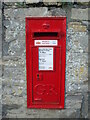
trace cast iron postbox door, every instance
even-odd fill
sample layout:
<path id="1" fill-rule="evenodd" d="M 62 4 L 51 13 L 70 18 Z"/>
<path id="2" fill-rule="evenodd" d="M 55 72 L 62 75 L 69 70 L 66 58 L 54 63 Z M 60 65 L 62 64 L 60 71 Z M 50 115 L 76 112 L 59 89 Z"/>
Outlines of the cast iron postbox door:
<path id="1" fill-rule="evenodd" d="M 33 47 L 32 50 L 32 57 L 33 61 L 32 59 L 33 65 L 33 93 L 32 92 L 33 96 L 33 104 L 54 104 L 58 105 L 60 102 L 60 76 L 61 78 L 60 72 L 61 74 L 60 69 L 61 68 L 60 61 L 61 55 L 60 51 L 60 47 Z"/>
<path id="2" fill-rule="evenodd" d="M 27 17 L 26 20 L 26 60 L 27 86 L 27 107 L 30 108 L 64 108 L 65 94 L 65 74 L 66 46 L 66 17 L 64 16 L 62 17 Z"/>

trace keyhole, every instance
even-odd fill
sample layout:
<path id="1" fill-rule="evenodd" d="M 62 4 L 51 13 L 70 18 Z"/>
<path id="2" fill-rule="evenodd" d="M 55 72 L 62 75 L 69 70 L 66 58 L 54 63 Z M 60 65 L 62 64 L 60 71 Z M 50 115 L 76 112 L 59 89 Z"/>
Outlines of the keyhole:
<path id="1" fill-rule="evenodd" d="M 37 74 L 37 79 L 39 79 L 39 74 Z"/>

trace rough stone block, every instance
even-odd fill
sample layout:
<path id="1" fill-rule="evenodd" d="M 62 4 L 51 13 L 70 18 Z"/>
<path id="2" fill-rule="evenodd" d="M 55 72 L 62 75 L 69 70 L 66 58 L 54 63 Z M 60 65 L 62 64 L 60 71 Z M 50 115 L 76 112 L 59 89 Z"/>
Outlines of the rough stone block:
<path id="1" fill-rule="evenodd" d="M 2 12 L 0 8 L 0 22 L 2 18 Z"/>
<path id="2" fill-rule="evenodd" d="M 6 104 L 3 103 L 2 108 L 2 112 L 3 118 L 7 118 L 9 117 L 5 115 L 7 115 L 7 111 L 10 110 L 12 110 L 14 107 L 14 109 L 18 109 L 20 106 L 13 103 L 12 105 L 8 104 L 10 105 Z M 13 118 L 13 117 L 12 116 L 12 118 Z"/>
<path id="3" fill-rule="evenodd" d="M 13 97 L 17 96 L 19 100 L 19 97 L 26 97 L 26 84 L 25 79 L 26 81 L 26 75 L 25 68 L 19 66 L 17 67 L 12 66 L 14 67 L 4 66 L 3 77 L 2 85 L 3 91 L 3 99 L 5 103 L 7 103 L 15 99 L 16 98 L 11 98 L 9 101 L 9 98 L 5 98 L 9 96 L 7 95 L 12 95 L 9 97 Z M 12 103 L 14 102 L 11 102 L 11 104 Z M 5 96 L 6 95 L 8 96 Z"/>
<path id="4" fill-rule="evenodd" d="M 28 16 L 47 16 L 48 12 L 48 8 L 46 7 L 42 7 L 38 8 L 37 7 L 33 8 L 27 8 L 29 9 L 25 8 L 13 9 L 5 9 L 5 13 L 4 14 L 6 19 L 9 18 L 7 19 L 11 18 L 11 22 L 12 20 L 17 18 L 17 20 L 19 22 L 18 20 L 23 21 L 25 21 L 25 17 Z M 12 23 L 12 25 L 13 25 L 13 24 Z"/>
<path id="5" fill-rule="evenodd" d="M 69 30 L 71 28 L 76 32 L 86 32 L 87 31 L 87 27 L 86 26 L 81 24 L 81 22 L 70 22 L 68 25 Z"/>
<path id="6" fill-rule="evenodd" d="M 35 3 L 42 2 L 42 0 L 25 0 L 26 4 L 33 3 Z"/>
<path id="7" fill-rule="evenodd" d="M 25 2 L 25 0 L 1 0 L 4 2 Z"/>
<path id="8" fill-rule="evenodd" d="M 2 47 L 1 49 L 2 45 L 0 48 L 0 60 L 2 57 Z"/>
<path id="9" fill-rule="evenodd" d="M 88 77 L 90 80 L 90 67 L 88 65 Z"/>
<path id="10" fill-rule="evenodd" d="M 21 57 L 25 56 L 25 40 L 20 41 L 22 40 L 18 41 L 20 40 L 15 40 L 17 41 L 13 41 L 9 44 L 8 51 L 8 55 L 13 56 L 21 56 Z"/>
<path id="11" fill-rule="evenodd" d="M 1 93 L 2 95 L 2 78 L 0 76 L 0 100 L 2 98 Z"/>
<path id="12" fill-rule="evenodd" d="M 2 49 L 0 47 L 1 52 L 0 50 L 0 60 L 2 57 Z"/>
<path id="13" fill-rule="evenodd" d="M 25 17 L 28 16 L 43 16 L 47 15 L 48 11 L 49 10 L 45 7 L 42 8 L 42 7 L 38 8 L 32 8 L 26 9 L 28 8 L 11 9 L 5 9 L 5 14 L 4 14 L 5 16 L 4 25 L 7 29 L 6 30 L 6 34 L 5 41 L 3 45 L 4 57 L 5 55 L 16 56 L 20 56 L 22 57 L 24 53 L 25 55 Z"/>
<path id="14" fill-rule="evenodd" d="M 0 75 L 0 118 L 2 118 L 2 79 Z"/>
<path id="15" fill-rule="evenodd" d="M 6 36 L 5 41 L 3 45 L 3 53 L 4 51 L 3 55 L 6 56 L 4 55 L 15 56 L 20 56 L 26 58 L 24 57 L 25 55 L 25 31 L 10 31 L 6 30 Z"/>
<path id="16" fill-rule="evenodd" d="M 76 52 L 83 53 L 85 53 L 83 52 L 88 53 L 88 36 L 87 32 L 76 32 L 72 29 L 68 29 L 67 32 L 67 46 L 66 47 L 67 51 L 72 52 L 70 53 L 74 52 L 75 53 Z"/>
<path id="17" fill-rule="evenodd" d="M 88 21 L 83 21 L 82 19 L 82 24 L 88 27 L 90 26 L 90 22 Z"/>
<path id="18" fill-rule="evenodd" d="M 88 101 L 88 93 L 83 93 L 82 99 L 82 103 L 81 112 L 82 118 L 89 118 L 88 115 L 88 107 L 89 109 L 88 103 L 89 99 Z"/>
<path id="19" fill-rule="evenodd" d="M 2 18 L 1 20 L 2 17 L 2 13 L 0 9 L 0 59 L 2 56 Z"/>
<path id="20" fill-rule="evenodd" d="M 88 65 L 90 68 L 90 53 L 88 53 Z"/>
<path id="21" fill-rule="evenodd" d="M 30 111 L 28 113 L 26 113 L 27 118 L 34 118 L 35 117 L 35 118 L 69 118 L 72 117 L 72 118 L 78 118 L 80 115 L 77 114 L 77 110 L 74 110 L 74 109 L 61 110 L 61 111 L 60 110 L 42 110 L 42 111 L 41 110 L 33 110 L 33 111 Z M 18 114 L 17 114 L 18 117 Z M 21 116 L 19 117 L 20 118 Z M 28 113 L 30 113 L 28 114 Z M 79 113 L 79 112 L 78 112 Z M 77 115 L 76 114 L 77 114 Z"/>
<path id="22" fill-rule="evenodd" d="M 88 42 L 88 52 L 90 55 L 90 35 L 87 37 L 89 37 Z"/>
<path id="23" fill-rule="evenodd" d="M 5 41 L 10 43 L 16 41 L 25 41 L 25 32 L 24 27 L 23 25 L 23 30 L 16 30 L 16 28 L 13 28 L 13 31 L 7 29 L 6 32 L 6 36 Z M 10 29 L 10 28 L 9 27 L 9 29 Z"/>
<path id="24" fill-rule="evenodd" d="M 85 3 L 89 2 L 90 0 L 76 0 L 76 2 Z"/>
<path id="25" fill-rule="evenodd" d="M 67 54 L 66 54 L 66 61 L 67 61 L 67 63 L 73 63 L 73 64 L 78 66 L 80 63 L 82 66 L 85 66 L 88 65 L 88 53 L 83 53 L 81 54 L 81 53 L 77 53 L 77 52 L 76 53 L 71 52 L 71 53 L 67 52 Z M 74 63 L 75 63 L 75 64 Z"/>
<path id="26" fill-rule="evenodd" d="M 26 98 L 26 85 L 23 85 L 26 83 L 22 84 L 21 82 L 21 85 L 18 79 L 18 84 L 16 85 L 15 83 L 11 86 L 12 85 L 6 86 L 3 87 L 3 91 L 2 92 L 3 96 L 6 95 L 12 95 L 12 97 L 16 97 L 15 96 L 19 98 L 20 97 L 24 97 L 25 96 Z M 5 85 L 5 83 L 3 84 L 2 82 L 2 85 Z M 8 79 L 8 78 L 7 77 L 7 79 Z M 21 81 L 21 80 L 20 79 L 20 81 Z"/>
<path id="27" fill-rule="evenodd" d="M 51 3 L 55 2 L 53 3 L 58 2 L 74 2 L 74 0 L 63 0 L 65 1 L 61 0 L 43 0 L 43 2 L 49 2 L 47 3 L 53 2 Z"/>
<path id="28" fill-rule="evenodd" d="M 66 16 L 66 14 L 65 10 L 64 10 L 60 8 L 54 8 L 49 11 L 52 16 Z"/>
<path id="29" fill-rule="evenodd" d="M 13 66 L 15 67 L 4 66 L 4 73 L 3 78 L 9 78 L 13 81 L 10 82 L 13 82 L 15 80 L 25 80 L 25 74 L 26 76 L 25 68 L 24 67 L 20 67 L 20 66 L 17 67 Z"/>
<path id="30" fill-rule="evenodd" d="M 2 7 L 2 2 L 0 0 L 0 11 Z"/>
<path id="31" fill-rule="evenodd" d="M 69 117 L 75 118 L 79 118 L 80 116 L 80 110 L 78 109 L 72 109 L 58 110 L 54 110 L 56 109 L 52 110 L 47 110 L 41 109 L 43 110 L 37 109 L 39 110 L 35 109 L 26 109 L 26 107 L 23 107 L 23 106 L 19 108 L 15 109 L 8 110 L 9 106 L 9 104 L 7 108 L 6 106 L 7 110 L 7 117 L 9 117 L 9 118 L 13 116 L 13 114 L 15 118 L 17 116 L 19 118 L 71 118 Z"/>
<path id="32" fill-rule="evenodd" d="M 66 102 L 65 108 L 70 108 L 73 109 L 71 108 L 76 109 L 80 109 L 81 107 L 82 99 L 82 95 L 80 93 L 77 95 L 67 95 L 66 97 L 65 104 Z"/>
<path id="33" fill-rule="evenodd" d="M 0 78 L 2 75 L 2 65 L 0 65 Z"/>
<path id="34" fill-rule="evenodd" d="M 17 96 L 11 95 L 4 95 L 3 93 L 2 102 L 7 105 L 11 105 L 12 106 L 14 104 L 18 105 L 16 106 L 20 106 L 26 103 L 23 102 L 25 101 L 24 97 Z M 15 108 L 16 107 L 12 108 L 15 109 Z"/>
<path id="35" fill-rule="evenodd" d="M 23 67 L 25 67 L 26 63 L 26 57 L 25 56 L 21 58 L 20 56 L 14 57 L 16 56 L 3 56 L 3 65 L 10 67 L 20 67 L 18 66 Z"/>
<path id="36" fill-rule="evenodd" d="M 84 54 L 78 53 L 67 53 L 66 58 L 66 91 L 68 92 L 72 91 L 71 92 L 79 91 L 79 92 L 83 90 L 83 91 L 87 91 L 88 89 L 88 63 L 87 65 L 88 61 L 88 53 L 82 53 Z"/>
<path id="37" fill-rule="evenodd" d="M 71 19 L 78 20 L 90 20 L 89 16 L 88 18 L 89 8 L 83 9 L 79 8 L 79 9 L 76 8 L 72 8 L 72 10 Z"/>

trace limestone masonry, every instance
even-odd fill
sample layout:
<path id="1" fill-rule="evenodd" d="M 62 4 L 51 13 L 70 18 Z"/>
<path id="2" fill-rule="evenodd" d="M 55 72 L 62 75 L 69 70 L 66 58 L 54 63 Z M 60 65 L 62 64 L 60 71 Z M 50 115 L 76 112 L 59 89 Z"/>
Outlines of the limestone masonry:
<path id="1" fill-rule="evenodd" d="M 21 0 L 14 2 L 10 1 L 12 2 L 6 2 L 0 3 L 0 113 L 2 113 L 2 117 L 5 118 L 88 118 L 88 55 L 89 51 L 88 47 L 89 41 L 89 33 L 90 29 L 89 27 L 90 23 L 90 19 L 88 11 L 90 10 L 88 0 L 85 2 L 80 2 L 80 0 L 73 0 L 70 2 L 63 2 L 59 0 L 25 0 Z M 27 109 L 27 95 L 26 91 L 27 89 L 26 84 L 27 86 L 26 77 L 26 48 L 25 43 L 26 45 L 25 38 L 25 17 L 28 16 L 62 16 L 64 15 L 68 16 L 67 17 L 67 39 L 66 44 L 67 42 L 66 51 L 66 95 L 65 93 L 66 99 L 65 108 L 64 110 L 50 109 Z M 1 93 L 2 91 L 2 95 L 1 97 Z"/>

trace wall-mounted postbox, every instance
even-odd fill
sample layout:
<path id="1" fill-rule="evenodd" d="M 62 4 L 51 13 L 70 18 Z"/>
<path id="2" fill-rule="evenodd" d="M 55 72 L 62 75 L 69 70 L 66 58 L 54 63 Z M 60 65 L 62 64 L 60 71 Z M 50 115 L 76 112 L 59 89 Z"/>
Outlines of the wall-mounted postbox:
<path id="1" fill-rule="evenodd" d="M 65 88 L 65 68 L 66 40 L 66 17 L 26 17 L 26 57 L 27 77 L 27 107 L 30 108 L 64 108 L 64 104 Z"/>

